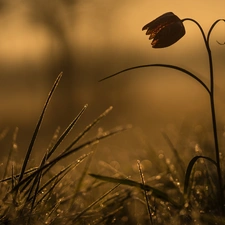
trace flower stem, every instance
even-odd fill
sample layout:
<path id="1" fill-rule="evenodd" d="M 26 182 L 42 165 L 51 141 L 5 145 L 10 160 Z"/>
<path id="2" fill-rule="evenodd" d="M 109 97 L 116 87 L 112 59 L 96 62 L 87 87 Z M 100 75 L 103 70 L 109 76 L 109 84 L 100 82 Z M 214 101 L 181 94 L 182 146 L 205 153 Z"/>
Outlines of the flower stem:
<path id="1" fill-rule="evenodd" d="M 209 43 L 210 35 L 212 31 L 215 26 L 219 21 L 224 21 L 225 23 L 225 19 L 219 19 L 214 22 L 210 28 L 208 32 L 207 37 L 205 34 L 201 26 L 198 22 L 193 19 L 189 18 L 184 18 L 186 19 L 181 20 L 182 22 L 187 21 L 191 21 L 195 23 L 197 25 L 201 32 L 206 48 L 208 55 L 209 64 L 210 82 L 210 88 L 200 79 L 194 74 L 187 70 L 183 68 L 177 66 L 165 64 L 155 64 L 141 65 L 125 69 L 99 80 L 100 82 L 102 81 L 118 75 L 125 72 L 132 70 L 137 69 L 148 67 L 165 67 L 183 72 L 185 74 L 190 76 L 194 79 L 205 88 L 209 95 L 212 120 L 212 127 L 214 136 L 215 154 L 217 171 L 218 181 L 218 200 L 220 208 L 220 211 L 223 216 L 225 216 L 224 200 L 223 183 L 222 171 L 221 170 L 220 155 L 218 139 L 217 128 L 216 114 L 214 98 L 214 78 L 213 63 L 211 51 Z"/>
<path id="2" fill-rule="evenodd" d="M 215 146 L 215 150 L 217 166 L 218 181 L 219 187 L 219 198 L 221 209 L 222 214 L 224 215 L 224 202 L 223 183 L 221 170 L 220 159 L 220 154 L 218 140 L 217 128 L 216 115 L 214 99 L 214 80 L 213 69 L 212 56 L 211 51 L 209 46 L 209 42 L 207 40 L 208 45 L 207 46 L 207 50 L 209 59 L 210 73 L 210 91 L 211 89 L 210 98 L 211 110 L 213 129 Z"/>
<path id="3" fill-rule="evenodd" d="M 218 20 L 214 22 L 208 32 L 207 37 L 206 36 L 200 24 L 196 21 L 190 18 L 187 18 L 182 20 L 183 22 L 187 20 L 194 22 L 199 28 L 202 34 L 206 48 L 208 54 L 210 78 L 210 104 L 212 120 L 213 132 L 214 136 L 215 154 L 217 166 L 218 186 L 219 186 L 218 195 L 218 200 L 220 204 L 221 212 L 224 216 L 225 211 L 224 208 L 224 202 L 223 183 L 220 161 L 220 154 L 218 140 L 217 126 L 216 117 L 215 105 L 214 98 L 214 78 L 213 63 L 211 51 L 209 43 L 210 35 L 212 31 L 215 26 L 221 19 Z"/>

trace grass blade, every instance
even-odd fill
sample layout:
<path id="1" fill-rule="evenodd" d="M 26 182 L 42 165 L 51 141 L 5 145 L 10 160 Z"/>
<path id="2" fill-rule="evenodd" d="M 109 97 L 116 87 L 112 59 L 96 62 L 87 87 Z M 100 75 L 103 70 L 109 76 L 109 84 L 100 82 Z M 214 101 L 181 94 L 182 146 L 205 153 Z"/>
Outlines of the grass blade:
<path id="1" fill-rule="evenodd" d="M 152 225 L 153 223 L 152 215 L 151 213 L 151 209 L 148 197 L 147 191 L 145 190 L 143 190 L 144 192 L 145 199 L 148 213 L 150 222 L 151 222 Z M 138 159 L 137 163 L 141 179 L 143 185 L 145 185 L 144 174 L 143 174 L 140 161 Z"/>
<path id="2" fill-rule="evenodd" d="M 121 184 L 118 184 L 104 194 L 102 196 L 92 203 L 86 208 L 81 212 L 73 219 L 73 223 L 77 221 L 82 215 L 95 205 L 99 202 L 105 197 L 108 195 L 120 185 Z"/>
<path id="3" fill-rule="evenodd" d="M 13 152 L 17 149 L 17 143 L 16 143 L 17 141 L 18 129 L 19 131 L 18 127 L 16 127 L 14 132 L 13 135 L 12 145 L 9 153 L 8 156 L 5 168 L 4 174 L 3 177 L 3 181 L 4 179 L 7 175 L 7 172 L 9 167 L 9 163 L 10 163 Z"/>
<path id="4" fill-rule="evenodd" d="M 54 153 L 57 148 L 62 142 L 69 133 L 73 128 L 76 123 L 82 115 L 87 108 L 89 106 L 86 104 L 75 118 L 69 125 L 65 130 L 63 133 L 56 142 L 53 146 L 50 151 L 45 154 L 47 154 L 46 156 L 46 160 L 50 158 L 50 156 Z M 50 166 L 49 169 L 46 169 L 46 172 L 45 170 L 44 174 L 48 172 L 48 171 L 51 168 Z M 43 163 L 40 167 L 44 165 Z"/>
<path id="5" fill-rule="evenodd" d="M 49 152 L 48 156 L 47 157 L 48 160 L 52 154 L 53 154 L 56 149 L 64 139 L 69 133 L 72 129 L 76 123 L 80 118 L 86 109 L 87 109 L 88 105 L 89 104 L 86 104 L 79 113 L 69 125 L 65 130 L 62 135 L 61 135 L 56 143 Z"/>
<path id="6" fill-rule="evenodd" d="M 107 115 L 108 115 L 108 114 L 113 108 L 111 105 L 109 108 L 104 111 L 101 115 L 85 128 L 84 131 L 79 134 L 72 142 L 65 150 L 63 153 L 64 153 L 68 151 L 82 138 L 83 138 L 86 133 L 88 133 L 91 129 L 92 128 L 104 117 Z"/>
<path id="7" fill-rule="evenodd" d="M 40 167 L 34 167 L 32 168 L 27 170 L 23 173 L 26 174 L 31 173 L 38 169 Z M 0 179 L 0 183 L 11 180 L 12 179 L 11 175 L 10 177 L 5 178 L 1 180 Z M 15 178 L 17 178 L 21 175 L 19 174 L 14 175 Z"/>
<path id="8" fill-rule="evenodd" d="M 80 189 L 84 179 L 90 166 L 93 154 L 87 159 L 87 160 L 85 164 L 84 169 L 79 180 L 78 181 L 72 197 L 71 198 L 70 203 L 68 209 L 68 211 L 71 211 L 76 198 L 77 194 L 78 193 Z"/>
<path id="9" fill-rule="evenodd" d="M 93 153 L 91 152 L 87 154 L 85 154 L 80 157 L 74 162 L 69 165 L 65 168 L 60 171 L 60 172 L 50 179 L 40 188 L 36 194 L 41 193 L 45 188 L 56 180 L 56 182 L 54 184 L 55 187 L 66 175 L 67 174 L 73 169 L 76 167 L 82 162 L 87 158 L 85 157 L 91 156 L 89 155 Z M 38 203 L 37 201 L 35 208 L 38 205 L 49 192 L 48 190 L 43 197 Z M 34 197 L 35 197 L 34 195 L 31 199 Z"/>
<path id="10" fill-rule="evenodd" d="M 105 176 L 98 175 L 94 174 L 88 174 L 91 176 L 97 179 L 103 180 L 104 181 L 113 183 L 117 183 L 130 186 L 139 188 L 145 191 L 149 191 L 150 192 L 156 197 L 172 204 L 174 207 L 179 208 L 181 207 L 181 205 L 172 200 L 167 194 L 159 190 L 148 185 L 145 185 L 129 179 L 124 179 L 116 178 Z"/>
<path id="11" fill-rule="evenodd" d="M 58 76 L 49 94 L 45 103 L 41 114 L 38 121 L 35 129 L 29 146 L 25 157 L 24 160 L 21 171 L 18 182 L 19 184 L 22 179 L 23 179 L 24 174 L 29 158 L 32 151 L 33 147 L 35 141 L 39 130 L 43 119 L 44 117 L 45 112 L 53 94 L 62 76 L 62 71 Z"/>
<path id="12" fill-rule="evenodd" d="M 195 156 L 189 163 L 187 168 L 185 177 L 184 186 L 184 196 L 186 197 L 188 194 L 189 181 L 190 179 L 192 170 L 194 165 L 197 161 L 199 159 L 203 159 L 207 160 L 216 166 L 217 166 L 216 162 L 210 158 L 209 157 L 201 156 Z"/>
<path id="13" fill-rule="evenodd" d="M 176 162 L 179 166 L 179 167 L 181 170 L 181 174 L 180 174 L 182 178 L 185 174 L 185 165 L 179 154 L 177 150 L 174 146 L 167 134 L 163 131 L 161 132 L 164 138 L 172 151 L 175 157 L 176 161 Z"/>
<path id="14" fill-rule="evenodd" d="M 92 139 L 91 140 L 84 143 L 65 152 L 39 168 L 30 175 L 25 178 L 15 186 L 13 190 L 10 191 L 13 192 L 28 181 L 32 179 L 38 173 L 43 170 L 53 166 L 58 162 L 63 159 L 80 150 L 84 148 L 97 143 L 101 140 L 116 134 L 120 132 L 124 131 L 131 128 L 131 126 L 129 125 L 125 127 L 120 127 L 116 129 L 114 129 L 104 133 L 103 134 Z"/>

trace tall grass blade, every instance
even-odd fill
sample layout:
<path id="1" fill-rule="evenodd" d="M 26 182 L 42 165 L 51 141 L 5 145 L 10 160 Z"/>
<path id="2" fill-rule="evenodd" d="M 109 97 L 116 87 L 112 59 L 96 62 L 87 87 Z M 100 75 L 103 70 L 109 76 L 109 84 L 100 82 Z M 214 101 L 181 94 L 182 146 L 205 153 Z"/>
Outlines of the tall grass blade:
<path id="1" fill-rule="evenodd" d="M 54 187 L 55 187 L 71 170 L 75 168 L 87 158 L 93 152 L 89 152 L 91 153 L 85 154 L 80 157 L 74 162 L 69 165 L 65 168 L 63 169 L 53 177 L 46 182 L 38 191 L 37 194 L 42 192 L 48 186 L 55 181 L 53 188 Z M 43 197 L 37 202 L 35 208 L 45 197 L 46 196 L 49 194 L 50 190 L 48 191 L 47 191 Z M 51 187 L 51 192 L 53 190 Z M 35 197 L 34 195 L 33 197 Z"/>
<path id="2" fill-rule="evenodd" d="M 23 178 L 24 174 L 29 158 L 32 151 L 33 147 L 35 141 L 39 130 L 46 110 L 53 94 L 55 90 L 58 85 L 63 73 L 61 72 L 58 76 L 49 94 L 45 103 L 41 114 L 38 121 L 35 129 L 29 146 L 25 157 L 24 160 L 21 171 L 18 182 L 19 184 Z M 17 187 L 19 187 L 18 185 Z"/>
<path id="3" fill-rule="evenodd" d="M 97 143 L 101 140 L 107 138 L 111 136 L 127 130 L 131 128 L 131 127 L 129 124 L 128 126 L 116 128 L 102 134 L 82 144 L 67 151 L 53 159 L 49 162 L 44 165 L 40 168 L 39 168 L 30 175 L 25 178 L 15 186 L 13 190 L 11 190 L 11 192 L 15 191 L 17 189 L 22 185 L 29 181 L 30 180 L 32 180 L 35 175 L 41 171 L 43 171 L 43 170 L 53 166 L 58 162 L 63 159 L 80 150 L 86 147 L 93 145 Z"/>
<path id="4" fill-rule="evenodd" d="M 87 134 L 91 129 L 92 128 L 103 118 L 109 114 L 113 108 L 111 105 L 109 108 L 104 111 L 101 115 L 85 128 L 84 131 L 81 132 L 71 143 L 65 150 L 62 154 L 70 150 L 79 140 L 85 136 L 85 134 Z"/>
<path id="5" fill-rule="evenodd" d="M 50 157 L 55 151 L 62 142 L 73 128 L 76 123 L 82 115 L 88 106 L 87 104 L 86 104 L 75 118 L 69 125 L 65 130 L 61 136 L 59 138 L 57 142 L 53 146 L 50 151 L 46 153 L 47 155 L 46 154 L 46 159 L 47 161 Z M 48 172 L 51 167 L 49 167 L 49 168 L 45 170 L 44 174 Z M 42 166 L 45 164 L 40 165 Z"/>
<path id="6" fill-rule="evenodd" d="M 48 153 L 50 150 L 50 149 L 54 148 L 53 147 L 56 143 L 56 142 L 58 139 L 61 127 L 59 126 L 58 126 L 55 131 L 52 137 L 52 139 L 51 139 L 46 152 Z"/>
<path id="7" fill-rule="evenodd" d="M 74 224 L 84 213 L 85 213 L 91 208 L 98 203 L 104 198 L 117 188 L 120 184 L 118 184 L 104 194 L 102 196 L 92 203 L 81 212 L 72 220 Z"/>
<path id="8" fill-rule="evenodd" d="M 60 136 L 58 140 L 49 152 L 47 151 L 44 156 L 39 167 L 40 168 L 44 165 L 49 158 L 54 152 L 60 144 L 72 129 L 73 128 L 75 124 L 84 112 L 87 107 L 87 105 L 85 105 L 78 115 L 76 117 L 65 130 L 61 136 Z M 26 202 L 27 202 L 31 195 L 35 186 L 36 186 L 35 193 L 33 199 L 33 201 L 31 207 L 31 213 L 36 198 L 41 180 L 42 175 L 42 171 L 40 171 L 40 172 L 36 174 L 35 178 L 32 185 L 29 189 L 29 194 L 28 194 Z M 46 173 L 47 173 L 48 170 L 46 170 L 43 175 Z"/>
<path id="9" fill-rule="evenodd" d="M 34 167 L 30 169 L 29 169 L 24 172 L 24 174 L 28 174 L 33 172 L 38 169 L 38 167 Z M 11 180 L 12 179 L 11 175 L 10 177 L 5 178 L 1 180 L 0 179 L 0 183 Z M 18 178 L 20 175 L 21 174 L 18 174 L 14 175 L 14 178 Z"/>
<path id="10" fill-rule="evenodd" d="M 41 182 L 42 176 L 42 172 L 39 173 L 38 172 L 33 182 L 33 184 L 30 189 L 29 193 L 26 200 L 26 203 L 28 203 L 30 197 L 35 186 L 36 186 L 35 190 L 34 195 L 30 209 L 30 215 L 31 215 L 33 210 L 34 204 L 36 200 L 39 188 L 39 186 Z M 43 165 L 44 165 L 47 159 L 47 153 L 45 158 L 44 156 L 42 163 L 40 164 Z"/>
<path id="11" fill-rule="evenodd" d="M 82 115 L 87 108 L 89 106 L 86 104 L 75 118 L 66 129 L 55 144 L 47 155 L 47 159 L 51 158 L 50 157 L 54 152 L 60 144 L 72 129 L 76 123 Z M 111 111 L 112 107 L 110 107 L 103 113 L 92 123 L 88 126 L 86 128 L 69 146 L 59 155 L 62 155 L 69 150 L 80 138 L 84 136 L 84 134 L 88 132 L 99 120 L 105 116 Z M 48 172 L 53 165 L 52 166 L 45 170 L 44 174 Z M 40 165 L 43 166 L 44 164 Z"/>
<path id="12" fill-rule="evenodd" d="M 74 126 L 80 118 L 87 108 L 88 106 L 88 104 L 86 104 L 79 113 L 69 125 L 65 130 L 62 135 L 61 135 L 56 143 L 49 152 L 48 156 L 47 157 L 48 160 L 50 157 L 61 143 L 73 128 Z"/>
<path id="13" fill-rule="evenodd" d="M 73 205 L 76 198 L 77 194 L 80 189 L 83 182 L 84 178 L 85 177 L 90 166 L 93 154 L 87 159 L 87 161 L 86 162 L 82 173 L 80 179 L 79 179 L 72 197 L 71 196 L 70 204 L 68 208 L 69 208 L 68 211 L 71 211 Z"/>
<path id="14" fill-rule="evenodd" d="M 75 124 L 81 116 L 87 107 L 87 105 L 85 105 L 81 111 L 77 116 L 66 129 L 56 142 L 55 144 L 51 143 L 50 143 L 52 146 L 50 152 L 48 148 L 45 154 L 39 167 L 40 168 L 45 165 L 46 162 L 49 158 L 54 152 L 60 144 L 68 134 L 71 130 Z M 35 175 L 36 177 L 33 183 L 34 184 L 36 184 L 36 181 L 40 179 L 42 175 L 42 171 L 41 171 Z M 59 128 L 56 131 L 56 135 L 58 134 Z M 43 175 L 46 173 L 47 173 L 48 170 L 46 170 Z M 34 188 L 31 188 L 31 192 L 33 189 Z M 38 189 L 38 186 L 35 188 Z M 30 197 L 29 195 L 28 198 Z"/>
<path id="15" fill-rule="evenodd" d="M 148 213 L 149 217 L 150 223 L 153 224 L 152 214 L 151 213 L 151 209 L 148 197 L 147 191 L 145 190 L 143 190 L 144 192 L 145 199 Z M 143 174 L 140 161 L 138 159 L 137 163 L 141 179 L 142 184 L 143 186 L 145 185 L 144 174 Z"/>
<path id="16" fill-rule="evenodd" d="M 58 178 L 60 177 L 59 176 L 63 175 L 61 174 L 65 174 L 65 175 L 71 170 L 77 166 L 82 162 L 83 162 L 84 159 L 92 153 L 93 152 L 89 152 L 91 153 L 85 154 L 80 157 L 74 162 L 70 164 L 55 175 L 52 177 L 44 184 L 38 189 L 36 194 L 35 194 L 31 197 L 28 199 L 28 203 L 29 202 L 35 197 L 37 196 L 34 196 L 42 192 L 45 188 L 52 183 L 57 179 L 62 180 Z M 23 188 L 21 188 L 21 194 L 27 187 L 27 183 L 25 183 Z M 24 193 L 24 196 L 27 196 L 28 194 L 26 192 L 29 192 L 30 190 L 30 186 L 27 191 Z"/>

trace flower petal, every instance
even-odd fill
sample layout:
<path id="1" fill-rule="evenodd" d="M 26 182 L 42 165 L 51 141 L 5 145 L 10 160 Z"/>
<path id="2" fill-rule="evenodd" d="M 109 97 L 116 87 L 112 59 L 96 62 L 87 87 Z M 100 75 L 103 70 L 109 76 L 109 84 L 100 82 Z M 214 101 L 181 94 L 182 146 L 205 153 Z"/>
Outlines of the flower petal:
<path id="1" fill-rule="evenodd" d="M 143 30 L 153 30 L 164 25 L 168 23 L 180 21 L 180 19 L 175 15 L 171 12 L 168 12 L 160 16 L 154 20 L 147 24 L 141 29 Z"/>
<path id="2" fill-rule="evenodd" d="M 164 28 L 159 31 L 155 36 L 151 44 L 153 48 L 162 48 L 167 47 L 175 43 L 181 38 L 185 35 L 185 29 L 182 22 L 176 22 L 164 27 Z"/>
<path id="3" fill-rule="evenodd" d="M 160 48 L 167 47 L 173 44 L 179 40 L 185 33 L 185 29 L 181 20 L 176 15 L 171 12 L 167 12 L 144 26 L 141 30 L 147 30 L 145 35 L 150 35 L 148 39 L 153 39 L 152 43 L 151 43 L 153 48 Z"/>

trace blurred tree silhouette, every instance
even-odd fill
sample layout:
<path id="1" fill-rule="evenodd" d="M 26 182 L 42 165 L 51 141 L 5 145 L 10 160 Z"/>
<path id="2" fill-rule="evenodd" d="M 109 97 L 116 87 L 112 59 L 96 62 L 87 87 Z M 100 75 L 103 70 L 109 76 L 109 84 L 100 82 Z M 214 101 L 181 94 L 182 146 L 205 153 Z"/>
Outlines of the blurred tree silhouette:
<path id="1" fill-rule="evenodd" d="M 73 79 L 74 73 L 76 69 L 76 60 L 74 57 L 73 48 L 71 48 L 70 30 L 75 29 L 74 25 L 75 17 L 74 9 L 76 1 L 74 0 L 66 0 L 50 1 L 41 0 L 37 1 L 26 1 L 28 7 L 30 11 L 29 14 L 29 18 L 31 22 L 34 26 L 42 26 L 46 28 L 50 32 L 52 39 L 56 39 L 59 46 L 60 51 L 60 55 L 54 57 L 54 50 L 48 54 L 50 58 L 48 72 L 50 76 L 50 81 L 52 82 L 60 71 L 63 71 L 66 77 L 65 82 L 64 92 L 62 97 L 63 97 L 64 104 L 66 100 L 67 109 L 72 107 L 75 104 L 72 104 L 72 89 L 74 88 Z M 65 99 L 63 96 L 66 96 Z"/>

